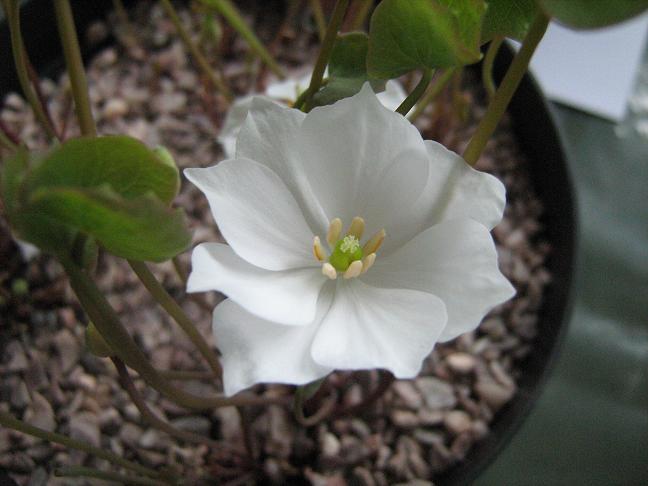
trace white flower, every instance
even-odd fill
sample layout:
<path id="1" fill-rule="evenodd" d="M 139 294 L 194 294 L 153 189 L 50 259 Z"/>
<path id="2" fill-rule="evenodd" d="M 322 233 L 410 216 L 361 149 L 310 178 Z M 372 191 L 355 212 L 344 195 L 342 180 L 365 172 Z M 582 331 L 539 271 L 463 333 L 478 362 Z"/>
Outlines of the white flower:
<path id="1" fill-rule="evenodd" d="M 310 81 L 310 74 L 300 78 L 291 78 L 284 81 L 269 84 L 265 92 L 265 96 L 252 95 L 239 98 L 235 100 L 227 114 L 222 128 L 217 139 L 224 149 L 225 158 L 233 158 L 236 150 L 236 138 L 248 114 L 253 98 L 261 97 L 286 103 L 291 105 L 308 86 Z M 380 102 L 387 108 L 394 112 L 406 97 L 406 93 L 397 81 L 391 80 L 385 84 L 385 90 L 377 95 Z"/>
<path id="2" fill-rule="evenodd" d="M 335 369 L 387 368 L 398 378 L 414 377 L 436 342 L 448 340 L 475 328 L 490 308 L 510 298 L 515 291 L 498 269 L 496 250 L 489 230 L 500 221 L 505 203 L 505 188 L 496 178 L 472 169 L 457 155 L 434 141 L 423 141 L 417 129 L 402 116 L 383 107 L 367 84 L 359 94 L 305 114 L 259 97 L 252 99 L 250 112 L 238 137 L 236 157 L 205 169 L 187 169 L 184 174 L 205 193 L 216 221 L 228 244 L 203 243 L 194 249 L 188 292 L 220 290 L 229 297 L 214 310 L 213 329 L 223 360 L 225 393 L 230 395 L 259 382 L 302 384 L 318 379 Z M 341 221 L 351 226 L 343 233 Z"/>

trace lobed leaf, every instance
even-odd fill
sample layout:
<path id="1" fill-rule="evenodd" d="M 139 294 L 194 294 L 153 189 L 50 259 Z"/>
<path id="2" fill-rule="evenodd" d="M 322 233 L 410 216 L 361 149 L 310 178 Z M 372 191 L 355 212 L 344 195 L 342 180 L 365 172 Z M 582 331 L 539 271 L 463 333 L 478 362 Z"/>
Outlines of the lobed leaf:
<path id="1" fill-rule="evenodd" d="M 538 12 L 538 8 L 535 0 L 487 0 L 488 7 L 483 20 L 481 38 L 482 43 L 485 43 L 497 36 L 507 37 L 521 41 L 523 40 Z"/>
<path id="2" fill-rule="evenodd" d="M 126 199 L 107 186 L 90 188 L 45 187 L 37 190 L 31 196 L 28 207 L 31 214 L 38 214 L 40 218 L 67 228 L 76 228 L 95 238 L 101 245 L 115 255 L 129 259 L 155 261 L 163 261 L 172 257 L 186 249 L 190 242 L 190 235 L 186 228 L 181 210 L 172 210 L 157 198 L 150 194 Z"/>
<path id="3" fill-rule="evenodd" d="M 127 198 L 139 196 L 151 192 L 166 204 L 170 203 L 178 192 L 180 183 L 179 173 L 175 164 L 159 156 L 142 143 L 128 136 L 117 135 L 92 138 L 81 137 L 67 141 L 48 154 L 29 176 L 27 182 L 29 191 L 47 187 L 89 188 L 108 185 L 117 193 Z"/>
<path id="4" fill-rule="evenodd" d="M 371 76 L 386 79 L 394 78 L 415 69 L 426 68 L 443 68 L 474 63 L 480 59 L 479 43 L 482 19 L 486 8 L 483 0 L 383 0 L 375 10 L 371 18 L 369 46 L 367 58 L 368 72 Z"/>
<path id="5" fill-rule="evenodd" d="M 547 14 L 566 25 L 578 29 L 591 29 L 609 26 L 630 19 L 648 9 L 648 0 L 537 0 L 538 4 Z"/>

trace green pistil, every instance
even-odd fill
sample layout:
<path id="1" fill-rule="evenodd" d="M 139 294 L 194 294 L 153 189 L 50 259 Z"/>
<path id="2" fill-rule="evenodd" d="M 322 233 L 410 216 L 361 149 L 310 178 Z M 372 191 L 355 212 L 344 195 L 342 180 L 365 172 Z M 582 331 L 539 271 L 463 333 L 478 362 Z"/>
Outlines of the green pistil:
<path id="1" fill-rule="evenodd" d="M 362 260 L 363 256 L 362 249 L 358 240 L 354 235 L 348 235 L 337 242 L 329 259 L 329 263 L 338 271 L 343 272 L 347 270 L 351 263 L 357 260 Z"/>

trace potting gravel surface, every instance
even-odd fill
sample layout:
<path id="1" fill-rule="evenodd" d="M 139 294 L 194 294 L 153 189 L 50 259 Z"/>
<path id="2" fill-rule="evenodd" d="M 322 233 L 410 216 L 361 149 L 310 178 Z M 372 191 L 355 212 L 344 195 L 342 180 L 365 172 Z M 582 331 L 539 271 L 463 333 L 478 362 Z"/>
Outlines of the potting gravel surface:
<path id="1" fill-rule="evenodd" d="M 216 439 L 222 447 L 186 444 L 146 425 L 118 383 L 112 362 L 92 356 L 84 346 L 84 329 L 87 319 L 75 299 L 59 264 L 42 254 L 28 260 L 12 239 L 5 221 L 0 219 L 0 407 L 39 427 L 64 433 L 153 467 L 174 466 L 190 484 L 200 484 L 198 477 L 212 477 L 210 484 L 253 484 L 257 483 L 339 485 L 428 484 L 440 472 L 462 460 L 474 445 L 486 436 L 498 410 L 514 398 L 524 359 L 531 351 L 537 331 L 537 311 L 550 276 L 543 265 L 550 250 L 539 222 L 543 205 L 533 194 L 523 158 L 505 120 L 477 166 L 494 174 L 506 184 L 508 201 L 503 221 L 494 229 L 501 269 L 518 290 L 515 298 L 493 310 L 476 330 L 435 348 L 417 379 L 396 381 L 379 401 L 357 414 L 332 418 L 310 429 L 297 425 L 289 407 L 252 408 L 247 411 L 256 457 L 254 466 L 247 462 L 238 413 L 230 407 L 199 414 L 185 411 L 134 379 L 154 412 L 178 428 Z M 92 105 L 100 134 L 125 133 L 154 146 L 161 144 L 170 150 L 180 167 L 207 167 L 224 157 L 215 137 L 225 112 L 223 102 L 208 93 L 169 22 L 158 8 L 146 3 L 131 15 L 136 24 L 135 46 L 123 41 L 100 52 L 88 66 Z M 204 364 L 180 330 L 158 308 L 123 260 L 102 254 L 96 276 L 102 290 L 157 369 L 205 371 Z M 0 463 L 20 485 L 70 484 L 52 474 L 58 465 L 85 465 L 113 470 L 107 462 L 0 427 Z M 463 90 L 460 102 L 447 91 L 418 123 L 425 137 L 435 139 L 460 152 L 484 109 L 479 90 Z M 277 45 L 279 60 L 293 76 L 304 73 L 304 62 L 313 59 L 313 29 L 306 13 L 294 18 L 294 26 L 284 25 Z M 211 343 L 210 311 L 223 297 L 215 293 L 204 294 L 207 307 L 188 298 L 170 263 L 153 266 L 156 274 Z M 185 180 L 175 204 L 187 211 L 193 230 L 193 242 L 222 241 L 202 194 Z M 31 147 L 46 147 L 45 141 L 27 105 L 18 95 L 6 96 L 0 116 Z M 226 31 L 224 64 L 226 75 L 240 95 L 248 91 L 256 64 L 247 62 L 245 45 Z M 329 380 L 345 405 L 358 403 L 377 377 L 377 372 L 337 372 Z M 69 92 L 65 76 L 57 84 L 44 79 L 42 87 L 55 121 L 66 120 L 68 137 L 79 133 L 69 111 Z M 197 379 L 177 383 L 194 393 L 207 395 L 218 391 L 209 380 Z M 291 386 L 256 386 L 254 392 L 271 396 L 292 394 Z M 87 34 L 100 39 L 110 30 L 111 23 L 93 25 Z M 269 40 L 278 29 L 257 19 L 257 30 Z M 468 121 L 463 124 L 454 113 L 463 111 Z M 199 21 L 183 11 L 185 23 Z M 190 255 L 187 251 L 181 259 L 188 269 Z"/>

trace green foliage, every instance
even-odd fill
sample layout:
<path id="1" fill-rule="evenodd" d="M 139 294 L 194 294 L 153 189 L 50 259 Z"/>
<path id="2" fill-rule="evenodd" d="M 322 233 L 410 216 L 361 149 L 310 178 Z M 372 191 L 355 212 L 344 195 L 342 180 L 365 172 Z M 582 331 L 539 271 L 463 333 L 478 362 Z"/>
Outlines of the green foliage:
<path id="1" fill-rule="evenodd" d="M 169 204 L 178 191 L 179 183 L 178 170 L 169 153 L 163 149 L 151 150 L 136 140 L 123 136 L 112 136 L 97 138 L 80 138 L 69 141 L 54 149 L 37 163 L 30 165 L 30 156 L 25 149 L 5 161 L 0 188 L 9 220 L 20 237 L 53 254 L 73 253 L 91 262 L 96 242 L 118 256 L 138 260 L 162 261 L 174 256 L 188 246 L 190 239 L 182 214 L 169 208 Z M 80 232 L 92 238 L 78 238 Z"/>
<path id="2" fill-rule="evenodd" d="M 364 33 L 356 32 L 339 35 L 334 45 L 329 64 L 329 75 L 328 82 L 314 97 L 315 105 L 319 106 L 331 104 L 341 99 L 352 96 L 360 91 L 365 82 L 370 81 L 374 90 L 384 89 L 384 80 L 370 78 L 367 72 L 367 67 L 368 36 Z"/>
<path id="3" fill-rule="evenodd" d="M 488 7 L 482 25 L 482 43 L 485 43 L 497 36 L 508 37 L 521 41 L 525 36 L 529 29 L 534 18 L 538 14 L 538 9 L 535 0 L 487 0 Z"/>
<path id="4" fill-rule="evenodd" d="M 482 19 L 487 7 L 483 0 L 383 0 L 375 10 L 371 18 L 369 47 L 367 58 L 368 71 L 371 76 L 386 79 L 395 78 L 412 70 L 426 68 L 431 69 L 465 65 L 476 62 L 482 57 L 479 48 Z"/>
<path id="5" fill-rule="evenodd" d="M 535 0 L 547 14 L 568 26 L 578 29 L 592 29 L 612 25 L 631 18 L 648 9 L 648 0 Z"/>
<path id="6" fill-rule="evenodd" d="M 96 239 L 109 251 L 121 257 L 138 260 L 163 261 L 184 250 L 190 243 L 189 235 L 185 228 L 183 215 L 180 210 L 172 210 L 151 194 L 126 199 L 108 187 L 104 186 L 97 188 L 45 188 L 35 191 L 30 200 L 30 207 L 51 219 L 80 230 Z"/>
<path id="7" fill-rule="evenodd" d="M 127 198 L 142 195 L 148 192 L 152 192 L 165 203 L 170 203 L 176 195 L 180 184 L 178 169 L 170 160 L 158 156 L 141 142 L 126 136 L 103 136 L 105 137 L 87 138 L 83 137 L 69 140 L 48 154 L 36 168 L 29 175 L 27 182 L 29 189 L 47 187 L 72 187 L 87 188 L 108 184 L 121 195 Z"/>

